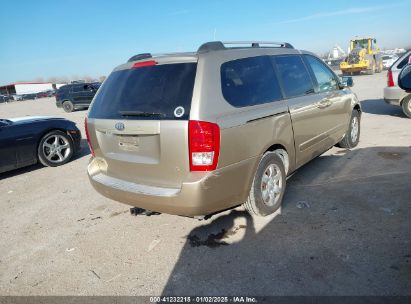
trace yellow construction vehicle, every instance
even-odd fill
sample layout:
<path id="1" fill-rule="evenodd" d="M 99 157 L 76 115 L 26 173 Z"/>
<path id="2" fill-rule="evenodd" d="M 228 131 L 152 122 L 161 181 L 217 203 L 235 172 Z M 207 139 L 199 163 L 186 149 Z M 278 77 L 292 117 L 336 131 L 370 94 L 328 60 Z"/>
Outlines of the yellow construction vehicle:
<path id="1" fill-rule="evenodd" d="M 340 65 L 340 69 L 344 75 L 349 75 L 360 74 L 363 70 L 369 74 L 379 73 L 383 70 L 382 57 L 379 49 L 376 45 L 376 39 L 369 37 L 354 37 L 350 42 L 349 54 L 345 59 Z"/>

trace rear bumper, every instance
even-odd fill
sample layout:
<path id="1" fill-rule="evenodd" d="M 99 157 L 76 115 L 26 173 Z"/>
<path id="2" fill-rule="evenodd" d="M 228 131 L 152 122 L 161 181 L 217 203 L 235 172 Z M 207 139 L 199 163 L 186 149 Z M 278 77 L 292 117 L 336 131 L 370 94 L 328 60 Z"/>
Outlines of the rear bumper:
<path id="1" fill-rule="evenodd" d="M 206 215 L 242 204 L 247 198 L 256 167 L 258 163 L 258 156 L 211 172 L 194 172 L 190 173 L 190 180 L 181 184 L 181 188 L 170 188 L 151 186 L 140 184 L 130 182 L 108 176 L 101 168 L 105 167 L 103 159 L 92 158 L 88 166 L 88 174 L 90 182 L 96 191 L 105 196 L 111 199 L 134 206 L 153 211 L 171 214 L 189 216 L 195 216 Z"/>
<path id="2" fill-rule="evenodd" d="M 396 86 L 392 87 L 385 87 L 384 90 L 384 100 L 386 103 L 399 106 L 400 105 L 400 101 L 404 93 L 404 91 L 400 88 Z"/>

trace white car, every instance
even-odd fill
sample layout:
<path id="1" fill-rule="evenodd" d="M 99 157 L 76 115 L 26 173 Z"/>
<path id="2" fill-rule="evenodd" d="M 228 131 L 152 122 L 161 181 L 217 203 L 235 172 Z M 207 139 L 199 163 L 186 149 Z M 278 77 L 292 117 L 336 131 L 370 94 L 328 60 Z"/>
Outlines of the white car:
<path id="1" fill-rule="evenodd" d="M 21 95 L 14 94 L 16 95 L 12 95 L 13 99 L 13 100 L 18 101 L 23 100 L 23 96 Z"/>
<path id="2" fill-rule="evenodd" d="M 384 99 L 386 103 L 402 107 L 404 113 L 411 119 L 411 94 L 404 91 L 398 85 L 398 78 L 399 74 L 402 69 L 407 63 L 411 63 L 411 50 L 410 50 L 404 54 L 388 69 L 387 76 L 387 85 L 384 89 Z"/>
<path id="3" fill-rule="evenodd" d="M 389 69 L 398 58 L 398 56 L 396 55 L 383 55 L 382 57 L 383 65 L 384 69 Z"/>

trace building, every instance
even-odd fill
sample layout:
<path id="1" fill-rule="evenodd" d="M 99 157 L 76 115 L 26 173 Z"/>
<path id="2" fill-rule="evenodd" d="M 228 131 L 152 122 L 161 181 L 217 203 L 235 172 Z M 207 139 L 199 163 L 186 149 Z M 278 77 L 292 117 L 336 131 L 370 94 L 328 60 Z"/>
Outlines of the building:
<path id="1" fill-rule="evenodd" d="M 50 90 L 57 89 L 65 84 L 61 83 L 41 82 L 18 82 L 2 86 L 0 86 L 0 94 L 7 95 L 12 95 L 16 94 L 17 95 L 37 93 Z"/>

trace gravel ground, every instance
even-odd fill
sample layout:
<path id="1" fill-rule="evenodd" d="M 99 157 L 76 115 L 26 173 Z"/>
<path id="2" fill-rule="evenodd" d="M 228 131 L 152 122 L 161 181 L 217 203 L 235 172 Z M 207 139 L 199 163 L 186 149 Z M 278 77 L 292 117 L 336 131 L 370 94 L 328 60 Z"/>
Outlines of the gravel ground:
<path id="1" fill-rule="evenodd" d="M 411 120 L 406 118 L 399 107 L 386 105 L 381 98 L 386 79 L 385 73 L 355 77 L 354 90 L 362 101 L 363 107 L 362 128 L 360 145 L 351 151 L 334 148 L 305 166 L 290 178 L 283 206 L 277 214 L 266 218 L 251 218 L 241 209 L 229 211 L 204 221 L 162 214 L 130 216 L 128 206 L 103 198 L 93 190 L 86 175 L 86 168 L 89 157 L 86 140 L 82 141 L 83 151 L 77 158 L 63 167 L 46 168 L 39 165 L 0 174 L 0 295 L 11 295 L 233 295 L 411 295 L 411 131 Z M 5 118 L 29 115 L 41 115 L 65 117 L 77 122 L 81 130 L 86 110 L 67 114 L 55 107 L 54 98 L 0 104 L 0 115 Z"/>

